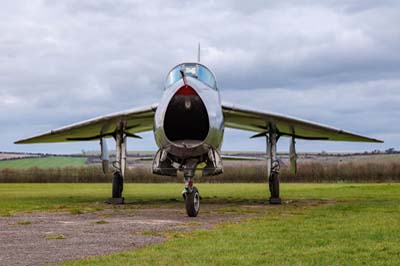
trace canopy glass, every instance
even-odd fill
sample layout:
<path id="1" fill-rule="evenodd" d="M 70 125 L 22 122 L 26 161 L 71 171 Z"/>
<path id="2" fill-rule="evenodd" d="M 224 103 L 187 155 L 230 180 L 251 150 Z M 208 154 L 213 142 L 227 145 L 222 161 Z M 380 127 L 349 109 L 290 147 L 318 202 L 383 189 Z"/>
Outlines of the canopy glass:
<path id="1" fill-rule="evenodd" d="M 185 63 L 177 66 L 172 69 L 167 76 L 165 86 L 167 88 L 174 84 L 182 78 L 181 70 L 186 77 L 191 77 L 195 78 L 204 83 L 210 87 L 216 90 L 217 89 L 216 84 L 215 77 L 208 68 L 203 65 L 196 63 Z"/>

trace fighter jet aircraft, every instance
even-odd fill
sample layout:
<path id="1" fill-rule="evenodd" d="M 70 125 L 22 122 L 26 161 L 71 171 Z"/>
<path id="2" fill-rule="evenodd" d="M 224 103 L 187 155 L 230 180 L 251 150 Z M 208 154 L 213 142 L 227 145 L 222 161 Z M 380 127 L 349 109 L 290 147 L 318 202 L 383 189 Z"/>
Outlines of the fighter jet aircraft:
<path id="1" fill-rule="evenodd" d="M 154 174 L 176 176 L 178 171 L 182 171 L 184 176 L 184 189 L 182 193 L 185 203 L 187 215 L 195 218 L 199 213 L 201 197 L 193 182 L 195 171 L 201 171 L 202 175 L 217 175 L 223 172 L 221 149 L 225 127 L 255 132 L 254 137 L 262 137 L 266 138 L 267 164 L 267 177 L 269 182 L 270 198 L 270 204 L 281 204 L 279 188 L 279 161 L 277 157 L 277 142 L 280 137 L 291 137 L 290 152 L 291 170 L 296 171 L 295 139 L 342 141 L 377 142 L 383 141 L 335 128 L 285 115 L 236 106 L 236 105 L 221 103 L 219 89 L 214 75 L 208 67 L 199 62 L 200 54 L 197 61 L 192 63 L 181 63 L 171 69 L 168 73 L 165 81 L 164 92 L 159 103 L 102 116 L 73 124 L 31 137 L 15 141 L 19 144 L 100 140 L 103 169 L 106 173 L 108 166 L 108 156 L 105 138 L 114 138 L 116 143 L 116 159 L 113 163 L 114 172 L 112 186 L 112 197 L 107 202 L 121 205 L 124 201 L 122 195 L 126 164 L 126 145 L 128 137 L 141 138 L 136 134 L 153 130 L 156 144 L 159 148 L 153 159 L 152 170 Z"/>

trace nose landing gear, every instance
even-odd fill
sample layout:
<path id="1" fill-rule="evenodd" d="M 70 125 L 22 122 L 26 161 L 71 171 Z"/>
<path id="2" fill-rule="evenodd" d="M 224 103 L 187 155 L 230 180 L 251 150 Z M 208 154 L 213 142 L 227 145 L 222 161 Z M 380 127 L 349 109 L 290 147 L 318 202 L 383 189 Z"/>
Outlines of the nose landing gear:
<path id="1" fill-rule="evenodd" d="M 186 169 L 184 169 L 184 178 L 185 186 L 182 195 L 185 201 L 185 205 L 187 214 L 190 217 L 195 217 L 198 215 L 200 208 L 200 200 L 201 198 L 198 189 L 194 186 L 193 185 L 193 181 L 195 170 L 197 164 L 197 160 L 189 160 L 186 164 Z"/>

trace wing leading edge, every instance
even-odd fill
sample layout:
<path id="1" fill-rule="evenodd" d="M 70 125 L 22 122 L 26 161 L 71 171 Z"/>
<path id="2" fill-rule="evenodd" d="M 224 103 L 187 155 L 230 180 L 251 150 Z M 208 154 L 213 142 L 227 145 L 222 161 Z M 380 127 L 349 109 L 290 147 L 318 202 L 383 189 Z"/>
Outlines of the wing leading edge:
<path id="1" fill-rule="evenodd" d="M 276 127 L 281 136 L 293 136 L 298 139 L 317 140 L 344 141 L 369 142 L 377 142 L 382 143 L 383 141 L 328 126 L 309 121 L 275 113 L 263 112 L 245 108 L 238 107 L 228 104 L 223 104 L 222 107 L 226 127 L 251 131 L 258 132 L 254 137 L 261 136 L 267 133 L 270 127 Z"/>
<path id="2" fill-rule="evenodd" d="M 44 143 L 53 142 L 83 141 L 99 139 L 102 137 L 111 137 L 117 128 L 122 124 L 127 134 L 136 137 L 135 133 L 149 131 L 153 129 L 154 114 L 157 108 L 157 103 L 150 106 L 132 109 L 103 116 L 101 116 L 91 119 L 73 124 L 34 136 L 16 141 L 16 144 Z"/>

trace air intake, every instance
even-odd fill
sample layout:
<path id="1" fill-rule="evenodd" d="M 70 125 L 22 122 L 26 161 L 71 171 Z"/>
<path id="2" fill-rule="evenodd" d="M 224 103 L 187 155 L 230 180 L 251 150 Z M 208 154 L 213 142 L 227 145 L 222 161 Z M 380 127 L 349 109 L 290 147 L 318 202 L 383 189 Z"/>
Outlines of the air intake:
<path id="1" fill-rule="evenodd" d="M 184 85 L 177 91 L 170 101 L 165 114 L 164 123 L 164 130 L 167 138 L 172 142 L 193 141 L 197 141 L 201 142 L 204 141 L 208 134 L 209 128 L 209 122 L 207 110 L 202 100 L 193 88 L 187 85 Z"/>

